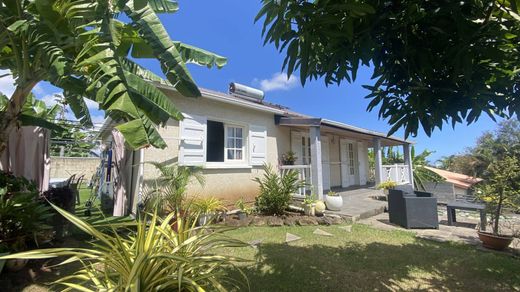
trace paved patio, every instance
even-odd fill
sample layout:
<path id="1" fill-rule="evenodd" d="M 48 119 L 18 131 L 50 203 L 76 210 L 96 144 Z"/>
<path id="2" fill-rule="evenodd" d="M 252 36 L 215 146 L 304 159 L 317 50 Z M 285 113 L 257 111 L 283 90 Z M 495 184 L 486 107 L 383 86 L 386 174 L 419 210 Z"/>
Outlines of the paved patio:
<path id="1" fill-rule="evenodd" d="M 441 242 L 445 242 L 449 241 L 453 242 L 457 242 L 474 245 L 483 250 L 489 250 L 483 247 L 482 246 L 477 234 L 476 228 L 479 221 L 477 213 L 473 214 L 470 212 L 465 212 L 458 217 L 459 222 L 455 222 L 455 226 L 448 226 L 446 211 L 442 211 L 446 208 L 442 205 L 438 206 L 439 214 L 439 229 L 406 229 L 389 222 L 388 213 L 382 213 L 372 217 L 359 220 L 358 222 L 360 223 L 369 225 L 375 228 L 386 230 L 403 230 L 415 233 L 417 237 Z M 520 254 L 520 239 L 515 238 L 510 246 L 509 252 Z M 509 218 L 507 222 L 515 225 L 519 224 L 516 220 L 520 218 Z"/>
<path id="2" fill-rule="evenodd" d="M 343 208 L 339 211 L 326 211 L 326 213 L 339 215 L 342 216 L 347 216 L 351 217 L 353 221 L 357 221 L 361 219 L 368 218 L 383 213 L 387 205 L 385 201 L 374 200 L 374 197 L 381 196 L 383 195 L 382 190 L 378 190 L 373 187 L 353 187 L 355 188 L 340 189 L 334 190 L 342 196 L 343 200 Z"/>
<path id="3" fill-rule="evenodd" d="M 457 211 L 457 221 L 454 226 L 448 226 L 446 206 L 442 205 L 438 205 L 439 224 L 439 229 L 405 229 L 389 222 L 388 213 L 384 212 L 387 205 L 386 201 L 375 200 L 375 197 L 382 196 L 383 192 L 372 187 L 353 187 L 355 188 L 341 189 L 334 190 L 343 197 L 343 208 L 339 211 L 326 211 L 327 214 L 335 214 L 344 217 L 351 217 L 352 221 L 370 225 L 376 228 L 386 230 L 394 230 L 399 229 L 416 233 L 417 237 L 443 242 L 447 241 L 458 242 L 474 245 L 483 248 L 476 232 L 476 228 L 480 218 L 478 212 L 468 211 Z M 509 229 L 520 231 L 520 215 L 515 215 L 501 220 L 508 230 Z M 511 246 L 511 251 L 520 255 L 520 239 L 515 238 Z"/>

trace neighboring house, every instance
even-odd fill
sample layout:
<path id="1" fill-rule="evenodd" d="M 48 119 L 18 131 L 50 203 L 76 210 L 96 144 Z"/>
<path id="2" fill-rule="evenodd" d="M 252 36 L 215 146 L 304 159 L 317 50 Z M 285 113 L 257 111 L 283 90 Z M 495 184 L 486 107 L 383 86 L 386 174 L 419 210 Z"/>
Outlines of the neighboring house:
<path id="1" fill-rule="evenodd" d="M 432 182 L 425 184 L 426 191 L 433 193 L 437 196 L 440 202 L 445 203 L 449 201 L 456 200 L 473 200 L 472 193 L 472 186 L 477 183 L 482 181 L 482 179 L 469 176 L 466 175 L 432 167 L 424 167 L 434 172 L 445 179 L 445 181 L 436 183 Z"/>
<path id="2" fill-rule="evenodd" d="M 311 117 L 293 112 L 284 107 L 268 103 L 257 99 L 201 89 L 202 98 L 188 98 L 181 96 L 173 87 L 157 84 L 158 87 L 171 97 L 175 105 L 183 114 L 185 118 L 181 121 L 170 120 L 164 128 L 160 128 L 159 132 L 168 145 L 165 149 L 148 148 L 136 151 L 126 150 L 132 163 L 127 163 L 128 191 L 131 196 L 131 209 L 135 210 L 136 201 L 139 201 L 142 185 L 153 180 L 158 175 L 153 166 L 142 162 L 152 161 L 202 167 L 206 182 L 204 188 L 194 184 L 189 188 L 190 195 L 213 196 L 228 200 L 235 200 L 242 197 L 251 201 L 258 193 L 258 185 L 252 179 L 263 174 L 262 165 L 266 163 L 283 169 L 296 169 L 312 186 L 312 191 L 320 198 L 331 188 L 341 188 L 366 185 L 369 171 L 368 148 L 374 148 L 378 154 L 383 146 L 403 146 L 406 162 L 398 171 L 398 184 L 413 183 L 410 159 L 410 142 L 382 133 L 356 127 L 326 119 Z M 281 156 L 289 151 L 295 151 L 297 158 L 294 166 L 280 166 Z M 383 182 L 384 167 L 381 163 L 381 155 L 376 155 L 375 183 Z M 107 120 L 101 130 L 101 136 L 106 142 L 111 140 L 110 134 L 115 124 L 112 120 Z M 302 190 L 298 196 L 304 195 Z M 347 107 L 344 114 L 348 114 Z"/>

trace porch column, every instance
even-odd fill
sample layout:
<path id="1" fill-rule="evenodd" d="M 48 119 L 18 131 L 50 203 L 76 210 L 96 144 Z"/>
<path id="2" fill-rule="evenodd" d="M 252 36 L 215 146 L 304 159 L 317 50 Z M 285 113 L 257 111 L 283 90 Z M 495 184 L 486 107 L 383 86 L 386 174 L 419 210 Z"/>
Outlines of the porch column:
<path id="1" fill-rule="evenodd" d="M 382 166 L 381 142 L 380 138 L 375 137 L 373 140 L 373 145 L 375 160 L 375 183 L 377 187 L 383 180 L 382 175 L 383 171 Z"/>
<path id="2" fill-rule="evenodd" d="M 412 188 L 414 188 L 413 171 L 413 166 L 410 148 L 410 144 L 406 143 L 407 144 L 403 144 L 403 150 L 404 158 L 404 162 L 408 169 L 408 178 L 410 185 L 411 183 Z"/>
<path id="3" fill-rule="evenodd" d="M 312 190 L 319 200 L 323 200 L 323 181 L 322 168 L 321 147 L 321 143 L 320 126 L 310 126 L 309 131 L 310 140 L 311 146 L 311 174 Z"/>

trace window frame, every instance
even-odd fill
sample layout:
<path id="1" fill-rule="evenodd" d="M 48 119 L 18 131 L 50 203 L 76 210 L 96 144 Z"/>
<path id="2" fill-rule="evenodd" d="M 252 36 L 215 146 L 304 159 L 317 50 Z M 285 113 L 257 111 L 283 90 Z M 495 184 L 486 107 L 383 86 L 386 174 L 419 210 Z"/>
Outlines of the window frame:
<path id="1" fill-rule="evenodd" d="M 246 134 L 245 136 L 246 127 L 237 124 L 225 123 L 224 121 L 224 163 L 242 163 L 246 162 L 246 156 L 245 158 L 246 153 L 245 149 L 246 141 Z M 237 138 L 238 139 L 239 139 L 236 135 L 232 137 L 228 137 L 229 129 L 230 128 L 241 129 L 242 131 L 242 137 L 240 138 L 242 140 L 242 147 L 240 148 L 234 147 L 232 148 L 228 147 L 228 139 L 231 138 L 235 139 L 235 143 Z M 241 150 L 242 154 L 242 158 L 240 159 L 229 159 L 228 156 L 228 150 L 230 150 L 231 149 L 235 150 L 233 151 Z"/>

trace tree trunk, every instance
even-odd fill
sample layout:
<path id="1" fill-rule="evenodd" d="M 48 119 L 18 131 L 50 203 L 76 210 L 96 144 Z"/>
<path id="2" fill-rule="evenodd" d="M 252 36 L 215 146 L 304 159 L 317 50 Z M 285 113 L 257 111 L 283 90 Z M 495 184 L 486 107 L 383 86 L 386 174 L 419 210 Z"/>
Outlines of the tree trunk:
<path id="1" fill-rule="evenodd" d="M 17 86 L 14 92 L 11 97 L 7 108 L 0 116 L 0 156 L 6 148 L 10 133 L 17 125 L 18 117 L 25 102 L 27 97 L 33 88 L 37 83 L 37 81 L 31 81 L 22 86 Z"/>
<path id="2" fill-rule="evenodd" d="M 496 210 L 495 211 L 493 227 L 493 234 L 498 235 L 499 229 L 499 219 L 501 212 L 503 200 L 503 191 L 504 190 L 500 189 L 499 199 Z"/>

